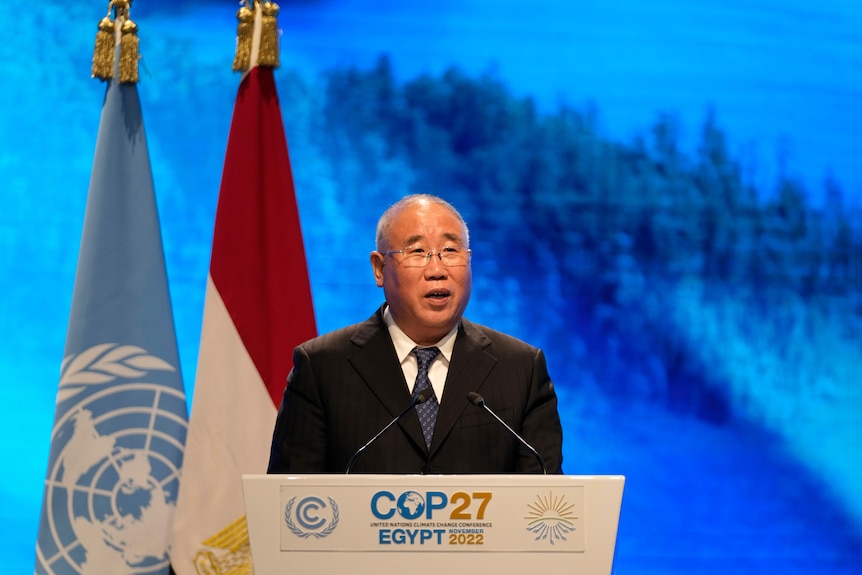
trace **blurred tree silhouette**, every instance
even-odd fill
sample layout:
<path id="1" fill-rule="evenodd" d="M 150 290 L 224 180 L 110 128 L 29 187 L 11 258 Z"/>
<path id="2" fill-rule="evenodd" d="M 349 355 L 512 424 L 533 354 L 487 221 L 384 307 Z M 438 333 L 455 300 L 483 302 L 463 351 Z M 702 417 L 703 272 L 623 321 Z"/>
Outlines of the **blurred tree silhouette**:
<path id="1" fill-rule="evenodd" d="M 771 321 L 770 307 L 781 301 L 813 300 L 838 295 L 858 314 L 860 280 L 859 231 L 842 203 L 840 185 L 831 177 L 825 183 L 827 201 L 823 209 L 809 205 L 807 190 L 782 170 L 773 193 L 755 187 L 730 149 L 714 110 L 707 110 L 694 153 L 683 150 L 680 124 L 674 114 L 659 114 L 649 131 L 624 144 L 600 134 L 597 108 L 563 106 L 551 113 L 539 113 L 531 98 L 516 97 L 490 72 L 471 78 L 455 67 L 438 76 L 424 75 L 399 84 L 386 56 L 370 69 L 342 68 L 328 73 L 325 109 L 328 152 L 335 158 L 354 153 L 372 191 L 377 165 L 403 157 L 415 176 L 413 191 L 436 193 L 455 202 L 482 233 L 473 247 L 485 265 L 506 266 L 511 288 L 525 300 L 516 313 L 530 315 L 529 324 L 541 326 L 541 338 L 583 356 L 588 355 L 604 390 L 614 394 L 643 393 L 717 423 L 732 417 L 730 382 L 718 379 L 705 363 L 703 346 L 722 345 L 719 341 L 690 339 L 687 326 L 676 323 L 671 311 L 681 290 L 704 305 L 730 301 L 759 310 L 761 321 Z M 357 209 L 370 197 L 364 192 L 344 199 Z M 541 260 L 543 278 L 534 273 Z"/>

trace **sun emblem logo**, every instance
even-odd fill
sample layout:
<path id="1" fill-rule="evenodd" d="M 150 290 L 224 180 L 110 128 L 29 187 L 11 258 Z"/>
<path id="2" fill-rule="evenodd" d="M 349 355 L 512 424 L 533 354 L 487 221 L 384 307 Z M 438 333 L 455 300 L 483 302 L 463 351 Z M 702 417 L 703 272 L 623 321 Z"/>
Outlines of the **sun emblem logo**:
<path id="1" fill-rule="evenodd" d="M 528 522 L 526 530 L 535 534 L 535 541 L 548 540 L 552 545 L 561 540 L 568 541 L 566 534 L 575 531 L 575 522 L 578 518 L 572 511 L 575 505 L 566 501 L 565 496 L 555 496 L 551 491 L 546 497 L 538 496 L 535 501 L 527 506 L 529 510 L 528 514 L 525 518 Z"/>

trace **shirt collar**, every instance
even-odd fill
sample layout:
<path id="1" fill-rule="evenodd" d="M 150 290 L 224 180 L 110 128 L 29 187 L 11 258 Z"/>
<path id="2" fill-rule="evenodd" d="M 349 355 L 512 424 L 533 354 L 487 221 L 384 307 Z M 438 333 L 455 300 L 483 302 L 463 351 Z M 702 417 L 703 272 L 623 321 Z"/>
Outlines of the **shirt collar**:
<path id="1" fill-rule="evenodd" d="M 395 322 L 387 305 L 383 313 L 383 318 L 387 326 L 397 354 L 399 362 L 403 364 L 406 359 L 411 355 L 412 350 L 416 347 L 424 347 L 417 344 L 409 338 Z M 454 326 L 451 331 L 438 341 L 435 345 L 440 350 L 440 354 L 449 364 L 454 345 L 459 325 Z"/>

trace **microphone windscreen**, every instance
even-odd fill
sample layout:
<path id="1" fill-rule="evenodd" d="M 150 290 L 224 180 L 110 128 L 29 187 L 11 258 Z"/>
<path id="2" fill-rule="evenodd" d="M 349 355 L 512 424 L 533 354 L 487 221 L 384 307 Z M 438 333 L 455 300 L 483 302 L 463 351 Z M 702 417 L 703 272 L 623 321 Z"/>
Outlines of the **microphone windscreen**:
<path id="1" fill-rule="evenodd" d="M 483 407 L 485 402 L 483 397 L 479 394 L 475 392 L 468 392 L 468 398 L 471 403 L 478 407 Z"/>

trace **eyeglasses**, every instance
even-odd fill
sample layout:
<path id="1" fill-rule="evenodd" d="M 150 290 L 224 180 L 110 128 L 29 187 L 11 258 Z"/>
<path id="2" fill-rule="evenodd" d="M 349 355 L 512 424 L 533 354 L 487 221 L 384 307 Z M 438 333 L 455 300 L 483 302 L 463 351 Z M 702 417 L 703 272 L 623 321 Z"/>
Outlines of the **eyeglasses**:
<path id="1" fill-rule="evenodd" d="M 450 267 L 457 267 L 466 266 L 471 257 L 472 250 L 457 246 L 446 246 L 436 250 L 430 250 L 424 247 L 418 246 L 410 246 L 403 249 L 380 252 L 384 255 L 403 254 L 401 264 L 407 267 L 412 267 L 423 268 L 427 266 L 434 255 L 438 256 L 443 265 Z"/>

